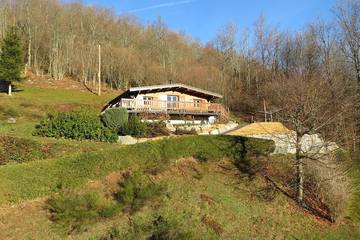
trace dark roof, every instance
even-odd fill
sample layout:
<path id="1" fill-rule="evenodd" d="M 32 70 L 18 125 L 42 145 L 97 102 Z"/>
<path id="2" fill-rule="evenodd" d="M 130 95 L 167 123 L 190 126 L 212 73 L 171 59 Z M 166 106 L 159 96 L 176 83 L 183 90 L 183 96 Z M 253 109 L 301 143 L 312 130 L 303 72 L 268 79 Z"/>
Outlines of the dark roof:
<path id="1" fill-rule="evenodd" d="M 183 92 L 188 94 L 206 98 L 207 99 L 222 98 L 222 95 L 209 91 L 194 87 L 183 84 L 166 84 L 162 85 L 156 85 L 150 86 L 134 87 L 129 89 L 128 91 L 131 92 L 144 93 L 155 92 L 172 91 L 176 91 Z"/>

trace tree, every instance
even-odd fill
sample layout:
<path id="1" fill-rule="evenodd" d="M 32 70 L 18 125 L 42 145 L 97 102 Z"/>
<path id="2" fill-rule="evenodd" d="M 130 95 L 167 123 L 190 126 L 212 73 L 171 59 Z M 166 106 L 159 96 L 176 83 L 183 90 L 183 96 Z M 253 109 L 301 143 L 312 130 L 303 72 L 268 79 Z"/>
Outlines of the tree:
<path id="1" fill-rule="evenodd" d="M 20 38 L 17 33 L 15 27 L 11 27 L 2 42 L 1 48 L 0 61 L 0 79 L 8 83 L 8 94 L 11 95 L 12 93 L 12 81 L 18 81 L 22 80 L 21 73 L 24 67 L 23 56 L 23 50 L 21 45 Z"/>
<path id="2" fill-rule="evenodd" d="M 293 77 L 280 80 L 273 83 L 273 87 L 269 94 L 273 95 L 272 103 L 281 108 L 278 118 L 292 128 L 294 132 L 287 141 L 295 146 L 295 158 L 297 185 L 297 196 L 298 203 L 302 206 L 306 206 L 304 199 L 304 178 L 306 174 L 304 171 L 305 161 L 312 161 L 324 165 L 330 165 L 329 158 L 331 154 L 337 147 L 329 141 L 331 138 L 329 132 L 335 131 L 334 128 L 347 106 L 352 103 L 345 100 L 344 92 L 339 89 L 336 90 L 337 95 L 333 96 L 325 81 L 319 81 L 316 79 L 310 79 L 302 77 Z M 318 135 L 322 138 L 323 142 L 315 142 Z M 310 143 L 306 143 L 305 139 L 308 139 Z"/>
<path id="3" fill-rule="evenodd" d="M 357 80 L 357 82 L 360 86 L 360 2 L 356 0 L 348 0 L 344 1 L 339 1 L 334 10 L 334 13 L 339 26 L 341 32 L 340 45 L 342 50 L 344 54 L 349 60 L 353 66 L 355 73 L 355 77 Z"/>

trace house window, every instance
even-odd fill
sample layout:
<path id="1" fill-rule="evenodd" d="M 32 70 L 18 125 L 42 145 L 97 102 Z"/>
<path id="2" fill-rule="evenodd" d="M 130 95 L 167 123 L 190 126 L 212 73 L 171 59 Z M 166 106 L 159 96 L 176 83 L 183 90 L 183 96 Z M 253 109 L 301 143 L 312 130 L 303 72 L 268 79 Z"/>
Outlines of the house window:
<path id="1" fill-rule="evenodd" d="M 194 99 L 193 101 L 194 105 L 193 103 L 194 108 L 200 108 L 201 99 Z"/>
<path id="2" fill-rule="evenodd" d="M 167 98 L 167 108 L 170 109 L 175 109 L 179 108 L 179 96 L 173 95 L 168 95 Z"/>
<path id="3" fill-rule="evenodd" d="M 153 97 L 145 96 L 143 97 L 144 103 L 144 105 L 148 106 L 152 105 L 152 103 L 154 99 Z"/>

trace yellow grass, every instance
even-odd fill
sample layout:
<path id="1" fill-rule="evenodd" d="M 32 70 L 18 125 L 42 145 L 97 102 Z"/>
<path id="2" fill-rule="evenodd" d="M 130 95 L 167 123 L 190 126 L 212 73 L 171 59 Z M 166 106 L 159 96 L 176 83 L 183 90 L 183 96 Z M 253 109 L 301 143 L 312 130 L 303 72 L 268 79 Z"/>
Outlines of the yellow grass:
<path id="1" fill-rule="evenodd" d="M 278 122 L 260 122 L 256 123 L 250 124 L 242 128 L 233 131 L 228 133 L 228 135 L 237 136 L 261 135 L 264 134 L 285 134 L 292 133 L 290 132 L 292 131 L 285 127 L 282 123 Z"/>

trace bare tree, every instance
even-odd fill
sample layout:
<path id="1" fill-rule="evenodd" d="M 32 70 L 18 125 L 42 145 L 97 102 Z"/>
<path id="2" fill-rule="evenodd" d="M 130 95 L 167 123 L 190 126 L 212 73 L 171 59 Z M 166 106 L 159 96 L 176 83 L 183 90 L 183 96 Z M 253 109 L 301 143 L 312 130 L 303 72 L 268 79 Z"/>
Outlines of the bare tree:
<path id="1" fill-rule="evenodd" d="M 297 181 L 297 199 L 300 205 L 305 206 L 304 197 L 304 179 L 305 175 L 304 168 L 304 160 L 309 160 L 314 161 L 320 164 L 327 164 L 326 156 L 337 148 L 333 143 L 329 143 L 331 139 L 327 129 L 332 128 L 340 118 L 347 104 L 344 100 L 345 97 L 342 91 L 337 91 L 337 101 L 333 101 L 333 96 L 327 87 L 326 83 L 315 79 L 311 79 L 300 77 L 291 77 L 293 78 L 280 80 L 274 83 L 271 92 L 273 96 L 272 100 L 275 105 L 281 107 L 279 114 L 280 119 L 294 130 L 294 135 L 290 137 L 289 141 L 293 143 L 295 147 L 295 157 Z M 304 142 L 304 137 L 310 138 L 320 136 L 323 142 L 313 144 Z"/>
<path id="2" fill-rule="evenodd" d="M 344 55 L 348 58 L 352 65 L 354 69 L 355 73 L 355 77 L 357 80 L 358 84 L 360 84 L 360 2 L 357 0 L 344 0 L 338 2 L 333 11 L 336 17 L 339 27 L 341 31 L 340 39 L 341 39 L 340 45 L 342 48 Z"/>

